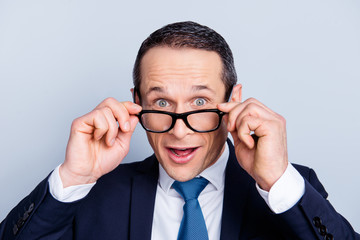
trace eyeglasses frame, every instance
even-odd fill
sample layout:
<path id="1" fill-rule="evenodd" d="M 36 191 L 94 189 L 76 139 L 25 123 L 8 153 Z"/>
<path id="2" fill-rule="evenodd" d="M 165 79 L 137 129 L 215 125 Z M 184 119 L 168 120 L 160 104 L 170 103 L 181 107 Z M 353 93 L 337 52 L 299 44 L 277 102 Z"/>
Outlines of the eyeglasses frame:
<path id="1" fill-rule="evenodd" d="M 190 129 L 195 132 L 201 133 L 205 133 L 215 131 L 219 128 L 221 124 L 222 118 L 226 113 L 221 111 L 217 109 L 200 109 L 202 110 L 198 110 L 181 113 L 177 113 L 165 111 L 155 110 L 143 110 L 137 114 L 136 115 L 139 119 L 139 121 L 142 126 L 146 131 L 156 133 L 164 133 L 169 131 L 175 126 L 177 119 L 182 119 L 186 126 Z M 219 122 L 216 128 L 210 130 L 204 131 L 199 131 L 191 127 L 187 119 L 189 115 L 198 113 L 202 113 L 203 112 L 214 112 L 218 114 L 219 118 Z M 154 131 L 147 128 L 146 128 L 142 122 L 142 120 L 141 116 L 147 113 L 155 113 L 164 114 L 168 115 L 172 117 L 172 122 L 170 126 L 167 130 L 161 131 Z"/>

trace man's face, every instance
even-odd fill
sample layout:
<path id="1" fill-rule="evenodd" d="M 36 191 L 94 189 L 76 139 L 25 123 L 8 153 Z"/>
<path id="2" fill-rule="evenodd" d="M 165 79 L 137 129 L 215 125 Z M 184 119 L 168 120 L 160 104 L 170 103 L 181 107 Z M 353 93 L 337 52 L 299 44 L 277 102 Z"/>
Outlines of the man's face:
<path id="1" fill-rule="evenodd" d="M 222 67 L 222 63 L 220 58 L 216 52 L 187 48 L 179 49 L 175 49 L 167 47 L 156 47 L 149 50 L 144 56 L 141 63 L 141 74 L 142 78 L 140 88 L 140 93 L 142 97 L 142 106 L 144 110 L 161 110 L 171 112 L 180 113 L 202 109 L 214 109 L 218 103 L 224 102 L 225 94 L 225 87 L 221 79 Z M 197 133 L 188 128 L 182 120 L 178 119 L 174 127 L 170 131 L 163 133 L 153 133 L 147 132 L 148 139 L 158 160 L 171 178 L 180 181 L 186 181 L 195 177 L 205 169 L 214 163 L 219 157 L 223 151 L 227 135 L 225 123 L 223 122 L 218 130 L 207 133 Z M 201 121 L 207 121 L 207 118 Z"/>

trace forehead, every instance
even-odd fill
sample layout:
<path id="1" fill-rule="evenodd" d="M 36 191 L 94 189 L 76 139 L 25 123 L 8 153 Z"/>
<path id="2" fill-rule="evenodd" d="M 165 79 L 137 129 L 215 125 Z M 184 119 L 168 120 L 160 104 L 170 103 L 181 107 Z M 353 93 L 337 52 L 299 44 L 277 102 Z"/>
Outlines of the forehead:
<path id="1" fill-rule="evenodd" d="M 141 63 L 141 82 L 140 89 L 143 95 L 149 90 L 156 88 L 165 91 L 175 86 L 180 89 L 192 88 L 193 89 L 199 89 L 208 88 L 215 91 L 226 90 L 222 80 L 222 61 L 217 52 L 188 48 L 154 47 L 147 52 L 144 56 Z"/>

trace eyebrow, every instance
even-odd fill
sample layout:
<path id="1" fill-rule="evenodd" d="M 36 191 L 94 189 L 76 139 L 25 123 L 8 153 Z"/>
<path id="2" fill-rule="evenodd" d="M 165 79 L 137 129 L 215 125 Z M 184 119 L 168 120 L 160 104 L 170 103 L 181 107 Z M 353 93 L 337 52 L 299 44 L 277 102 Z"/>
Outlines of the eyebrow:
<path id="1" fill-rule="evenodd" d="M 166 91 L 162 88 L 160 87 L 151 87 L 145 94 L 147 95 L 151 93 L 152 92 L 158 92 L 162 93 Z"/>
<path id="2" fill-rule="evenodd" d="M 209 92 L 215 93 L 215 91 L 207 86 L 205 85 L 194 85 L 191 90 L 193 91 L 191 92 L 196 92 L 204 90 L 211 91 Z M 166 89 L 165 89 L 161 87 L 155 86 L 156 87 L 151 87 L 145 94 L 147 95 L 151 93 L 151 92 L 155 92 L 162 93 L 166 92 Z"/>
<path id="3" fill-rule="evenodd" d="M 192 91 L 195 92 L 205 90 L 209 91 L 215 94 L 215 91 L 207 86 L 205 85 L 196 85 L 192 86 Z"/>

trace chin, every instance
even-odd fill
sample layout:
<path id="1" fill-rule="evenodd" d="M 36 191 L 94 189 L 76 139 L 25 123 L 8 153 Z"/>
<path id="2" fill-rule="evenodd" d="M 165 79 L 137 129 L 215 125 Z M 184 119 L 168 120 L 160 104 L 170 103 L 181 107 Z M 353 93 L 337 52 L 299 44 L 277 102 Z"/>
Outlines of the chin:
<path id="1" fill-rule="evenodd" d="M 201 173 L 201 171 L 197 171 L 193 168 L 186 167 L 182 166 L 170 166 L 172 167 L 162 166 L 170 177 L 177 181 L 184 182 L 190 180 L 194 178 L 199 174 Z"/>
<path id="2" fill-rule="evenodd" d="M 194 175 L 185 175 L 187 176 L 181 175 L 176 175 L 171 177 L 173 178 L 173 179 L 180 182 L 185 182 L 190 180 L 196 177 L 198 175 L 192 176 Z"/>

